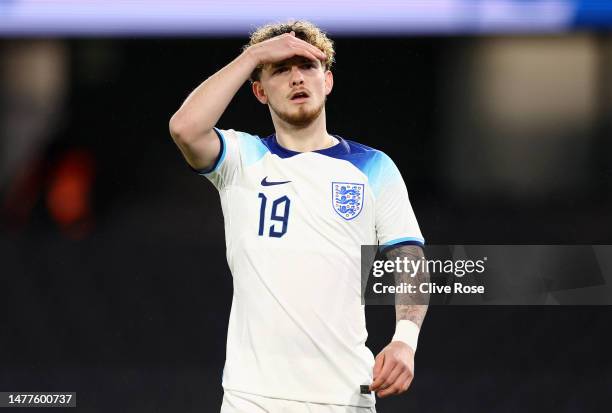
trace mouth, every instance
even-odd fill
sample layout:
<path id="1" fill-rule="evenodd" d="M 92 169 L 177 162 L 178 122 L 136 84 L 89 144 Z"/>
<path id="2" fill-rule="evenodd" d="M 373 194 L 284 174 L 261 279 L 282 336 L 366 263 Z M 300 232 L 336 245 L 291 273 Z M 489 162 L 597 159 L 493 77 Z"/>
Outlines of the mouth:
<path id="1" fill-rule="evenodd" d="M 294 93 L 291 97 L 290 100 L 297 103 L 306 101 L 309 97 L 308 93 L 304 91 Z"/>

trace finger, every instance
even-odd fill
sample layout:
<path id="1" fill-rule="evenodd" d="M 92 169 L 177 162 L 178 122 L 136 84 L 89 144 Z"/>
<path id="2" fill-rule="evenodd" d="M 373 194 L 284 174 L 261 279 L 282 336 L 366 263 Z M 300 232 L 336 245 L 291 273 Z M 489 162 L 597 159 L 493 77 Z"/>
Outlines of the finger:
<path id="1" fill-rule="evenodd" d="M 395 394 L 400 394 L 408 390 L 412 381 L 413 377 L 409 372 L 403 372 L 395 381 L 394 386 L 397 390 Z"/>
<path id="2" fill-rule="evenodd" d="M 381 398 L 394 395 L 403 393 L 409 389 L 411 384 L 414 377 L 410 371 L 411 370 L 404 370 L 391 386 L 387 388 L 376 393 L 377 396 Z"/>
<path id="3" fill-rule="evenodd" d="M 296 51 L 296 55 L 299 55 L 305 57 L 310 60 L 314 62 L 315 62 L 321 59 L 319 59 L 314 55 L 310 52 L 306 50 L 298 50 L 300 51 Z"/>
<path id="4" fill-rule="evenodd" d="M 296 46 L 302 46 L 314 55 L 319 57 L 315 60 L 323 60 L 327 58 L 327 55 L 317 47 L 301 39 L 297 38 L 296 39 Z"/>
<path id="5" fill-rule="evenodd" d="M 406 382 L 406 378 L 408 374 L 402 366 L 399 363 L 390 375 L 388 380 L 383 385 L 380 391 L 377 392 L 377 396 L 383 398 L 392 395 L 399 394 L 403 392 L 402 387 Z"/>
<path id="6" fill-rule="evenodd" d="M 395 387 L 392 387 L 376 392 L 377 397 L 382 398 L 388 397 L 389 396 L 395 394 Z"/>
<path id="7" fill-rule="evenodd" d="M 381 387 L 381 390 L 385 390 L 391 387 L 399 387 L 403 382 L 405 378 L 403 377 L 405 370 L 403 366 L 399 363 L 397 363 L 393 370 L 389 374 L 384 382 Z"/>
<path id="8" fill-rule="evenodd" d="M 413 376 L 411 375 L 410 375 L 407 380 L 403 383 L 401 388 L 401 392 L 403 392 L 407 391 L 410 387 L 413 380 Z"/>
<path id="9" fill-rule="evenodd" d="M 295 36 L 295 31 L 291 31 L 290 34 L 291 36 L 295 37 L 296 35 Z"/>
<path id="10" fill-rule="evenodd" d="M 375 359 L 375 363 L 373 369 L 373 376 L 375 380 L 378 376 L 381 370 L 384 363 L 384 357 L 385 359 L 384 353 L 379 353 Z"/>
<path id="11" fill-rule="evenodd" d="M 396 390 L 395 392 L 387 391 L 386 390 L 384 394 L 382 391 L 376 394 L 380 397 L 382 397 L 393 394 L 400 394 L 406 392 L 409 388 L 412 382 L 413 377 L 412 376 L 408 376 L 408 378 L 406 379 L 399 378 L 394 387 Z"/>
<path id="12" fill-rule="evenodd" d="M 312 47 L 314 48 L 314 52 L 313 54 L 318 57 L 319 60 L 325 60 L 327 59 L 327 55 L 322 51 L 316 47 Z"/>
<path id="13" fill-rule="evenodd" d="M 389 374 L 384 382 L 379 388 L 377 395 L 381 397 L 391 394 L 395 394 L 399 388 L 401 382 L 397 379 L 401 376 L 403 369 L 402 367 L 398 362 L 395 367 Z"/>
<path id="14" fill-rule="evenodd" d="M 311 60 L 316 61 L 322 61 L 326 60 L 326 56 L 323 52 L 316 48 L 312 49 L 314 48 L 301 47 L 297 46 L 299 47 L 294 48 L 294 53 L 308 58 Z"/>
<path id="15" fill-rule="evenodd" d="M 289 48 L 288 49 L 288 53 L 290 53 L 287 58 L 295 56 L 300 56 L 305 57 L 310 60 L 314 61 L 321 60 L 317 57 L 318 53 L 313 53 L 312 49 L 308 43 L 304 44 L 296 42 L 292 42 L 288 44 Z M 314 48 L 317 50 L 319 49 Z"/>
<path id="16" fill-rule="evenodd" d="M 379 398 L 382 398 L 397 394 L 399 394 L 399 388 L 395 385 L 383 390 L 382 390 L 376 393 Z"/>
<path id="17" fill-rule="evenodd" d="M 319 59 L 326 59 L 326 54 L 317 47 L 306 42 L 304 42 L 308 45 L 309 49 L 313 55 L 318 56 Z"/>
<path id="18" fill-rule="evenodd" d="M 378 376 L 376 376 L 373 383 L 372 382 L 371 390 L 375 391 L 380 388 L 381 385 L 386 382 L 389 375 L 395 367 L 397 363 L 390 358 L 385 358 L 382 368 Z"/>

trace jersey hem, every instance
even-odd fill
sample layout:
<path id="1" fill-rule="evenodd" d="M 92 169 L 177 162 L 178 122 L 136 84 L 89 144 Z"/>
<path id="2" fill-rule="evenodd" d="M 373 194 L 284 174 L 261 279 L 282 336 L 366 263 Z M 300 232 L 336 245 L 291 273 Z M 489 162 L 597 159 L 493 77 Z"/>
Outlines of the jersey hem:
<path id="1" fill-rule="evenodd" d="M 249 391 L 223 384 L 224 391 L 230 391 L 254 395 L 266 398 L 299 402 L 320 404 L 341 406 L 362 407 L 374 407 L 376 402 L 374 398 L 367 397 L 363 395 L 357 395 L 344 402 L 339 402 L 338 400 L 326 399 L 307 395 L 290 398 L 280 395 L 276 395 L 265 392 Z M 363 403 L 361 403 L 358 398 L 362 399 Z"/>

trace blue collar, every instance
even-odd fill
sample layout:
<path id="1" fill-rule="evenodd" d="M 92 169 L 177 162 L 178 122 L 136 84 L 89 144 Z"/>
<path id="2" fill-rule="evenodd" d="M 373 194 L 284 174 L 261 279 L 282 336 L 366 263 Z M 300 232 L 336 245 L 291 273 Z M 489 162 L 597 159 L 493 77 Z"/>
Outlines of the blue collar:
<path id="1" fill-rule="evenodd" d="M 304 153 L 302 152 L 293 151 L 283 147 L 277 142 L 276 135 L 273 134 L 261 140 L 268 149 L 269 149 L 271 153 L 283 158 L 287 158 Z M 344 139 L 336 135 L 332 135 L 340 141 L 337 144 L 328 148 L 312 151 L 313 152 L 332 157 L 346 155 L 350 153 L 350 146 Z"/>

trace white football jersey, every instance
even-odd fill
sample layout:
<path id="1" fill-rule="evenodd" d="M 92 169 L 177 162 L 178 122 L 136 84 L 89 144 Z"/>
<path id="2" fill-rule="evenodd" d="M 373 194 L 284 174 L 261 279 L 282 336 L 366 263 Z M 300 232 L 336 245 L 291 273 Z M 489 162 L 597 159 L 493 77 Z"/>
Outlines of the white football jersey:
<path id="1" fill-rule="evenodd" d="M 367 336 L 364 307 L 361 303 L 360 246 L 365 245 L 424 244 L 423 238 L 411 207 L 404 181 L 392 160 L 382 152 L 337 136 L 339 143 L 327 149 L 302 153 L 285 149 L 278 144 L 274 135 L 263 139 L 243 132 L 215 129 L 222 143 L 221 152 L 212 170 L 199 172 L 209 179 L 219 191 L 224 216 L 227 258 L 233 277 L 234 292 L 228 330 L 226 361 L 223 376 L 223 388 L 276 398 L 329 404 L 372 406 L 376 401 L 371 393 L 361 394 L 360 385 L 371 384 L 374 356 L 365 344 Z"/>

